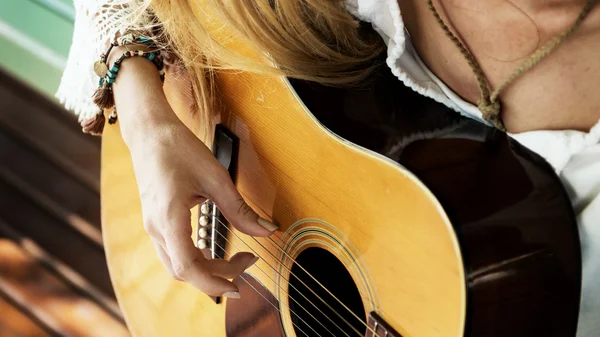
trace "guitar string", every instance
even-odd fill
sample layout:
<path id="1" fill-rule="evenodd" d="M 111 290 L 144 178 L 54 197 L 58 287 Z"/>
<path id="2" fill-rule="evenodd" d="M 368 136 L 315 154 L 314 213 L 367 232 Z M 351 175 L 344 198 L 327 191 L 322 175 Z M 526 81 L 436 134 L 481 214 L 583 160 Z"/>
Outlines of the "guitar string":
<path id="1" fill-rule="evenodd" d="M 270 301 L 248 281 L 246 279 L 243 275 L 240 275 L 240 278 L 243 280 L 268 303 L 279 313 L 281 314 L 281 312 L 279 308 L 274 304 Z M 292 322 L 292 323 L 304 336 L 309 337 L 311 336 L 306 333 L 302 329 Z M 321 336 L 317 333 L 317 335 Z"/>
<path id="2" fill-rule="evenodd" d="M 339 299 L 324 286 L 302 266 L 290 256 L 274 241 L 269 237 L 267 238 L 271 240 L 271 244 L 274 246 L 284 254 L 295 264 L 299 267 L 324 290 L 358 320 L 368 329 L 374 332 L 372 328 L 369 327 L 367 323 L 350 309 Z M 305 287 L 322 302 L 341 319 L 348 325 L 353 326 L 335 310 L 324 300 L 319 296 L 299 278 L 292 273 L 291 269 L 284 265 L 281 265 L 289 272 L 298 279 L 301 283 Z M 252 250 L 262 258 L 259 254 L 244 241 L 241 237 L 222 221 L 213 215 L 216 220 L 232 233 Z M 254 237 L 250 236 L 250 238 L 260 245 L 263 249 L 277 261 L 280 260 L 272 253 L 260 242 Z M 281 241 L 282 237 L 278 237 Z"/>
<path id="3" fill-rule="evenodd" d="M 353 311 L 348 308 L 344 303 L 331 293 L 331 291 L 324 286 L 312 275 L 302 266 L 297 262 L 280 246 L 270 237 L 267 237 L 267 240 L 269 240 L 273 246 L 274 246 L 279 250 L 289 259 L 295 264 L 323 289 L 332 297 L 339 303 L 357 319 L 362 321 L 362 319 L 356 315 Z M 363 321 L 363 324 L 368 327 L 367 323 Z M 265 246 L 262 248 L 266 250 Z M 282 238 L 279 238 L 282 242 Z M 254 240 L 259 242 L 256 239 Z"/>
<path id="4" fill-rule="evenodd" d="M 291 259 L 291 261 L 300 267 L 308 275 L 334 298 L 359 321 L 372 333 L 372 337 L 382 337 L 362 319 L 355 314 L 342 302 L 297 262 L 290 257 L 285 251 L 273 241 L 273 245 L 275 246 Z M 299 278 L 288 268 L 284 266 L 290 273 L 290 274 L 294 276 L 322 302 L 351 328 L 355 332 L 360 336 L 364 335 L 360 332 L 343 317 Z M 213 215 L 210 215 L 214 218 L 229 231 L 233 234 L 244 244 L 265 262 L 273 270 L 282 277 L 281 273 L 276 270 L 274 266 L 272 266 L 254 249 L 234 231 L 222 221 Z M 349 337 L 349 335 L 344 331 L 319 309 L 313 302 L 308 300 L 304 294 L 294 287 L 299 293 L 302 296 L 335 325 Z M 257 243 L 277 261 L 279 260 L 256 239 L 252 236 L 249 237 Z M 217 233 L 233 246 L 237 251 L 242 251 L 230 242 L 231 241 L 221 233 L 217 231 Z M 309 325 L 290 309 L 288 304 L 288 309 L 306 324 Z M 230 255 L 225 249 L 215 242 L 225 253 Z M 314 316 L 307 311 L 303 306 L 302 309 L 314 318 Z M 246 281 L 257 293 L 259 291 L 253 287 Z M 262 272 L 266 275 L 266 272 L 256 266 Z M 284 288 L 279 285 L 280 290 Z M 269 278 L 274 282 L 275 282 L 270 276 Z M 263 295 L 259 293 L 262 297 L 266 299 Z M 302 334 L 307 334 L 301 330 Z M 331 333 L 327 328 L 324 329 Z M 281 240 L 281 236 L 277 238 Z M 280 313 L 282 312 L 276 308 Z"/>
<path id="5" fill-rule="evenodd" d="M 284 234 L 280 236 L 274 234 L 266 238 L 270 241 L 272 246 L 274 246 L 279 250 L 303 271 L 332 297 L 354 316 L 357 319 L 362 321 L 362 319 L 358 316 L 352 311 L 342 302 L 338 299 L 324 286 L 313 276 L 302 266 L 289 255 L 276 241 L 272 239 L 273 236 L 277 238 L 282 244 L 284 244 L 283 240 Z M 367 324 L 363 321 L 363 324 L 367 325 L 367 328 L 375 333 L 373 329 L 369 328 Z M 265 247 L 262 248 L 269 252 Z M 271 254 L 276 260 L 277 258 Z M 222 225 L 224 223 L 221 221 Z M 258 241 L 256 242 L 260 245 Z M 382 312 L 380 309 L 380 313 Z"/>
<path id="6" fill-rule="evenodd" d="M 296 261 L 289 256 L 279 245 L 273 241 L 272 244 L 285 254 L 292 262 L 298 266 L 332 297 L 346 309 L 351 314 L 376 336 L 377 334 L 366 322 L 352 311 L 339 299 L 334 295 L 313 276 Z M 353 328 L 358 334 L 363 335 L 357 330 L 340 314 L 334 309 L 321 297 L 313 290 L 309 287 L 286 266 L 282 265 L 292 275 L 296 277 L 305 288 L 306 288 L 314 295 L 342 320 L 347 325 Z M 214 218 L 229 231 L 233 234 L 249 248 L 262 259 L 264 260 L 260 254 L 247 243 L 234 231 L 222 221 L 216 217 L 212 216 Z M 279 259 L 254 237 L 250 236 L 250 238 L 260 245 L 263 249 L 277 261 L 279 261 Z"/>
<path id="7" fill-rule="evenodd" d="M 283 239 L 284 235 L 280 236 L 272 235 L 266 238 L 270 241 L 272 246 L 274 246 L 279 250 L 303 271 L 332 297 L 354 316 L 357 319 L 362 321 L 362 319 L 359 317 L 352 311 L 342 302 L 338 299 L 324 286 L 313 276 L 302 266 L 296 261 L 276 242 L 271 238 L 274 236 L 283 244 Z M 266 251 L 270 253 L 265 247 L 263 247 Z M 270 255 L 277 259 L 273 254 Z M 362 322 L 369 327 L 364 321 Z M 258 241 L 256 242 L 262 246 Z"/>
<path id="8" fill-rule="evenodd" d="M 362 319 L 348 308 L 345 304 L 334 295 L 313 276 L 297 262 L 288 255 L 283 249 L 273 242 L 276 247 L 290 258 L 293 263 L 297 265 L 308 275 L 322 288 L 326 291 L 351 314 L 376 336 L 378 336 L 375 330 L 368 325 L 367 322 Z M 305 288 L 306 288 L 314 295 L 343 321 L 347 325 L 361 335 L 363 335 L 340 314 L 334 309 L 322 298 L 309 287 L 286 266 L 282 265 L 290 274 L 296 277 Z M 222 221 L 214 215 L 204 214 L 210 216 L 219 222 L 224 227 L 234 235 L 259 257 L 264 260 L 261 255 L 244 240 L 234 231 Z M 280 260 L 253 236 L 248 236 L 259 245 L 270 255 L 277 261 Z"/>
<path id="9" fill-rule="evenodd" d="M 243 275 L 241 273 L 240 278 L 245 282 L 258 294 L 268 303 L 281 315 L 281 310 L 261 293 L 261 292 L 252 285 L 249 281 L 245 279 Z M 307 326 L 315 333 L 319 336 L 317 337 L 322 337 L 319 333 L 312 328 L 309 324 L 291 309 L 288 304 L 288 308 L 292 314 L 293 314 Z M 302 330 L 299 326 L 292 321 L 292 325 L 305 335 L 305 336 L 310 337 L 307 333 Z M 233 255 L 230 253 L 226 252 L 224 248 L 219 245 L 215 242 L 225 253 L 231 257 Z"/>
<path id="10" fill-rule="evenodd" d="M 332 332 L 322 323 L 318 320 L 304 307 L 288 293 L 287 294 L 290 299 L 294 301 L 297 304 L 317 322 L 334 337 L 337 336 Z M 268 273 L 256 265 L 254 266 L 258 269 L 273 282 L 276 283 L 278 282 L 268 275 Z M 239 252 L 243 252 L 240 249 L 220 233 L 228 243 L 232 245 L 232 247 Z M 346 334 L 347 337 L 351 337 L 337 325 L 336 325 L 337 328 Z M 226 250 L 222 246 L 215 242 L 216 245 L 224 251 Z M 288 305 L 290 312 L 299 317 Z M 278 286 L 279 290 L 283 290 L 284 288 L 282 286 Z M 323 312 L 320 313 L 324 316 L 327 317 Z M 305 298 L 308 302 L 312 304 L 307 298 Z M 234 254 L 228 253 L 231 257 Z M 275 269 L 272 267 L 267 263 L 269 267 Z M 315 308 L 320 309 L 316 305 Z M 331 321 L 334 325 L 335 325 L 335 322 Z M 290 286 L 294 286 L 291 283 Z"/>
<path id="11" fill-rule="evenodd" d="M 279 290 L 283 290 L 286 294 L 306 312 L 317 322 L 331 334 L 335 337 L 333 333 L 318 320 L 305 308 L 286 291 L 285 291 L 284 287 L 279 285 L 279 284 L 273 277 L 269 276 L 267 272 L 256 266 L 259 270 L 273 282 L 277 285 Z M 325 317 L 332 323 L 348 337 L 351 337 L 346 332 L 329 317 L 315 304 L 311 301 L 299 290 L 293 285 L 289 283 L 289 286 L 295 290 L 309 303 L 314 307 Z M 220 236 L 224 238 L 233 248 L 240 252 L 243 251 L 230 241 L 224 234 L 217 232 Z M 277 269 L 266 261 L 267 260 L 262 259 L 268 267 L 277 273 L 280 277 L 284 277 Z M 215 242 L 216 245 L 224 251 L 226 250 L 222 246 Z M 361 336 L 360 332 L 356 331 Z"/>
<path id="12" fill-rule="evenodd" d="M 281 236 L 273 235 L 267 238 L 273 246 L 274 246 L 279 250 L 303 271 L 314 281 L 339 303 L 357 319 L 363 320 L 359 317 L 352 311 L 342 302 L 338 299 L 324 286 L 313 276 L 303 267 L 296 261 L 276 242 L 271 237 L 274 236 L 283 244 L 283 235 Z M 272 254 L 261 244 L 255 239 L 263 248 L 273 256 L 277 261 L 277 258 Z M 222 224 L 224 222 L 220 221 Z M 364 324 L 368 327 L 366 323 Z"/>
<path id="13" fill-rule="evenodd" d="M 290 274 L 297 278 L 300 283 L 306 288 L 324 304 L 334 313 L 347 325 L 352 328 L 355 332 L 362 336 L 362 333 L 361 333 L 328 303 L 305 283 L 301 278 L 295 275 L 291 270 L 291 269 L 284 265 L 282 265 Z M 316 283 L 324 289 L 339 303 L 350 313 L 354 315 L 366 328 L 372 330 L 365 321 L 356 315 L 340 300 L 327 289 L 317 280 L 304 269 L 303 269 Z M 223 224 L 222 221 L 218 220 L 232 233 L 258 256 L 262 259 L 266 261 L 260 254 L 247 243 L 236 233 L 234 231 Z M 254 237 L 250 236 L 250 238 L 260 245 L 264 250 L 268 253 L 277 261 L 280 260 L 274 255 L 263 245 Z M 291 259 L 291 261 L 297 265 L 299 265 L 295 260 Z M 270 267 L 276 272 L 275 267 Z M 280 250 L 282 249 L 276 245 Z M 279 275 L 283 276 L 279 272 Z"/>

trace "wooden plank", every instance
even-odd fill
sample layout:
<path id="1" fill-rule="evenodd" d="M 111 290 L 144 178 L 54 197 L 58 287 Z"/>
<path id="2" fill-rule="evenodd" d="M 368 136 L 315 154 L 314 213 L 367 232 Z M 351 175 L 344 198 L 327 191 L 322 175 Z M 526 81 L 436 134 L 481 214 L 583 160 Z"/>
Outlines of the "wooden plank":
<path id="1" fill-rule="evenodd" d="M 11 240 L 18 244 L 25 254 L 39 263 L 58 278 L 77 292 L 95 302 L 116 319 L 123 323 L 125 322 L 115 299 L 104 294 L 82 276 L 59 260 L 49 254 L 33 241 L 25 236 L 17 230 L 0 220 L 0 236 Z"/>
<path id="2" fill-rule="evenodd" d="M 95 303 L 79 295 L 46 270 L 36 261 L 25 254 L 18 244 L 8 238 L 0 238 L 0 290 L 21 306 L 29 309 L 31 313 L 46 325 L 63 336 L 100 337 L 108 336 L 121 337 L 130 335 L 123 324 L 110 315 Z"/>
<path id="3" fill-rule="evenodd" d="M 33 186 L 44 199 L 49 199 L 54 203 L 60 205 L 63 211 L 80 218 L 100 230 L 100 202 L 99 195 L 83 184 L 73 179 L 62 169 L 40 157 L 34 150 L 19 142 L 15 139 L 4 134 L 0 127 L 0 166 L 4 170 L 16 175 L 20 180 L 26 182 L 28 186 Z"/>
<path id="4" fill-rule="evenodd" d="M 13 186 L 0 178 L 0 218 L 23 234 L 34 241 L 45 250 L 68 265 L 106 294 L 110 296 L 114 295 L 107 268 L 103 248 L 67 224 L 61 219 L 57 218 L 51 213 L 45 210 Z"/>
<path id="5" fill-rule="evenodd" d="M 83 135 L 75 123 L 66 123 L 52 114 L 53 110 L 49 111 L 47 106 L 40 106 L 40 104 L 34 104 L 4 85 L 0 85 L 0 126 L 41 153 L 49 160 L 97 192 L 99 191 L 99 176 L 100 162 L 97 141 Z M 33 96 L 29 90 L 29 96 Z"/>
<path id="6" fill-rule="evenodd" d="M 25 195 L 31 200 L 48 212 L 57 218 L 62 219 L 64 223 L 97 245 L 102 247 L 102 235 L 100 229 L 94 226 L 76 214 L 71 212 L 63 207 L 60 203 L 45 195 L 30 183 L 20 178 L 17 174 L 10 171 L 5 168 L 0 168 L 0 178 Z M 77 198 L 77 195 L 73 195 L 72 198 Z"/>
<path id="7" fill-rule="evenodd" d="M 21 337 L 25 336 L 30 337 L 52 337 L 53 335 L 44 330 L 44 329 L 33 320 L 9 303 L 0 295 L 0 319 L 0 336 L 11 337 Z"/>
<path id="8" fill-rule="evenodd" d="M 100 137 L 91 136 L 81 133 L 81 128 L 77 122 L 77 117 L 71 112 L 64 109 L 63 106 L 58 103 L 54 100 L 40 94 L 36 91 L 27 83 L 20 80 L 16 77 L 11 75 L 0 67 L 0 85 L 3 86 L 14 95 L 25 101 L 29 104 L 36 106 L 58 120 L 66 127 L 77 134 L 82 135 L 83 141 L 89 143 L 98 148 L 101 146 L 101 141 Z"/>

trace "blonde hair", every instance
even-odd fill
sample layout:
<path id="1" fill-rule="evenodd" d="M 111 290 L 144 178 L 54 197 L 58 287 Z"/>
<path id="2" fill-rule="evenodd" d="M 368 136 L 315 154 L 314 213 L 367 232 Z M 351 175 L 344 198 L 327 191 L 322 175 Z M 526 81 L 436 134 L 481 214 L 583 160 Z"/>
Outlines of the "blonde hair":
<path id="1" fill-rule="evenodd" d="M 345 0 L 154 0 L 149 6 L 161 23 L 168 44 L 182 61 L 190 77 L 204 133 L 212 129 L 212 110 L 214 106 L 214 71 L 220 69 L 233 69 L 275 76 L 285 76 L 334 85 L 355 83 L 366 77 L 374 66 L 371 61 L 382 52 L 382 41 L 371 34 L 363 34 L 359 28 L 360 22 L 345 9 Z M 250 50 L 266 52 L 275 65 L 267 64 L 248 55 L 245 51 L 233 50 L 227 46 L 232 39 L 242 39 Z"/>

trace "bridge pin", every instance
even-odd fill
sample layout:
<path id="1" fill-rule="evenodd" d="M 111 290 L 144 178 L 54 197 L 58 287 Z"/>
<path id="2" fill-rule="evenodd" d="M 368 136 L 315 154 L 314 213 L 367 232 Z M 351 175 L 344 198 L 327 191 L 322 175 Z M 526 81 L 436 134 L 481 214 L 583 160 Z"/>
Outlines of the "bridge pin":
<path id="1" fill-rule="evenodd" d="M 202 227 L 200 228 L 198 233 L 199 233 L 200 238 L 206 238 L 208 236 L 208 232 L 206 228 L 204 227 Z"/>
<path id="2" fill-rule="evenodd" d="M 207 240 L 203 239 L 202 239 L 198 240 L 198 241 L 197 245 L 199 249 L 206 249 L 208 246 Z"/>
<path id="3" fill-rule="evenodd" d="M 202 204 L 200 208 L 202 214 L 209 214 L 210 212 L 210 208 L 208 202 L 206 202 Z"/>
<path id="4" fill-rule="evenodd" d="M 199 218 L 199 224 L 204 227 L 208 225 L 209 221 L 208 217 L 204 215 Z"/>

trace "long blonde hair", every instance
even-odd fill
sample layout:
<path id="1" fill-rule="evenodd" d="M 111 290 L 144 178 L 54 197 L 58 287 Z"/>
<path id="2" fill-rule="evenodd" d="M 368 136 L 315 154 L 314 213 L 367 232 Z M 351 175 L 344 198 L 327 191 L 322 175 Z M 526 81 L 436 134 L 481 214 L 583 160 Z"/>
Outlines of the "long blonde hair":
<path id="1" fill-rule="evenodd" d="M 334 85 L 354 83 L 366 77 L 374 66 L 370 61 L 380 54 L 382 47 L 381 41 L 371 35 L 362 34 L 359 28 L 360 22 L 345 9 L 345 0 L 155 0 L 149 3 L 151 9 L 160 21 L 168 44 L 183 62 L 191 80 L 200 119 L 203 123 L 203 134 L 212 129 L 212 111 L 214 104 L 214 71 L 220 69 L 233 69 L 277 76 L 286 76 Z M 241 51 L 228 48 L 228 36 L 234 39 L 242 39 L 251 50 L 265 52 L 273 61 L 275 66 L 260 62 Z"/>

